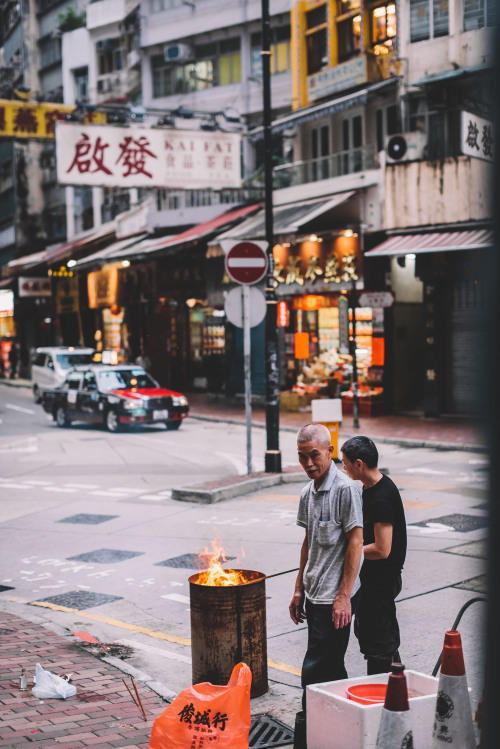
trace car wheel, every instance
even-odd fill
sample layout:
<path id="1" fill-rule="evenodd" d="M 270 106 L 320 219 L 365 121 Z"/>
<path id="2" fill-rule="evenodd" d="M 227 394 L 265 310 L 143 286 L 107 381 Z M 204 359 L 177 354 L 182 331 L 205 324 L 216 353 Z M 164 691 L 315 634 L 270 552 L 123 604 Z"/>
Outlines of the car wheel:
<path id="1" fill-rule="evenodd" d="M 106 428 L 109 432 L 114 433 L 118 432 L 120 429 L 120 424 L 117 413 L 112 408 L 106 412 L 104 420 Z"/>
<path id="2" fill-rule="evenodd" d="M 181 420 L 177 420 L 175 421 L 168 421 L 166 422 L 166 426 L 167 430 L 178 430 L 180 427 L 182 422 Z"/>
<path id="3" fill-rule="evenodd" d="M 38 385 L 34 384 L 36 385 L 33 385 L 33 395 L 35 403 L 39 404 L 41 402 L 41 398 L 40 391 Z"/>
<path id="4" fill-rule="evenodd" d="M 63 428 L 70 426 L 71 422 L 68 418 L 66 411 L 63 406 L 59 405 L 56 409 L 54 417 L 58 427 Z"/>

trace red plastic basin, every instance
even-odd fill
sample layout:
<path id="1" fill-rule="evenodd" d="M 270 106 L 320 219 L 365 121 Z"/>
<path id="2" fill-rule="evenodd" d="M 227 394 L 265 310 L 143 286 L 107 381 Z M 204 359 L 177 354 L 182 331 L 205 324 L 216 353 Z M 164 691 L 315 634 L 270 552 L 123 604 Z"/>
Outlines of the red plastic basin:
<path id="1" fill-rule="evenodd" d="M 349 686 L 346 691 L 347 697 L 351 700 L 361 704 L 367 705 L 383 703 L 385 700 L 387 689 L 387 684 L 361 684 Z"/>

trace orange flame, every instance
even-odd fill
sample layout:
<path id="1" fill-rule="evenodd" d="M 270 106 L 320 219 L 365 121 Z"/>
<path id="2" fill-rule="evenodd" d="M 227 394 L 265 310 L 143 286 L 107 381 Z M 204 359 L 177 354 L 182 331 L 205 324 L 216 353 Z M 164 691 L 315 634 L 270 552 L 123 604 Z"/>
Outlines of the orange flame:
<path id="1" fill-rule="evenodd" d="M 226 570 L 222 568 L 222 563 L 228 561 L 219 538 L 212 540 L 212 552 L 206 546 L 205 551 L 198 555 L 198 559 L 204 565 L 209 558 L 209 566 L 207 570 L 200 572 L 197 580 L 198 584 L 209 586 L 231 586 L 240 585 L 247 582 L 243 572 L 234 570 Z"/>

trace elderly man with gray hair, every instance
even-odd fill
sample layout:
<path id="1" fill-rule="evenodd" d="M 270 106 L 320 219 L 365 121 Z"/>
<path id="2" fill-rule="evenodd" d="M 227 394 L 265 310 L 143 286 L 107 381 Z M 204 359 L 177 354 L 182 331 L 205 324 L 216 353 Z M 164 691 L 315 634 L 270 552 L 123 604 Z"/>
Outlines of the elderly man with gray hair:
<path id="1" fill-rule="evenodd" d="M 349 639 L 351 619 L 355 612 L 360 584 L 359 573 L 362 561 L 363 535 L 362 498 L 359 490 L 350 477 L 338 471 L 332 458 L 329 429 L 319 424 L 310 424 L 301 428 L 297 435 L 298 459 L 310 481 L 302 491 L 296 523 L 306 530 L 300 554 L 300 564 L 293 597 L 289 607 L 292 620 L 296 625 L 307 619 L 308 631 L 308 645 L 302 668 L 303 705 L 304 713 L 297 716 L 295 748 L 305 747 L 305 707 L 306 685 L 347 678 L 344 659 Z"/>

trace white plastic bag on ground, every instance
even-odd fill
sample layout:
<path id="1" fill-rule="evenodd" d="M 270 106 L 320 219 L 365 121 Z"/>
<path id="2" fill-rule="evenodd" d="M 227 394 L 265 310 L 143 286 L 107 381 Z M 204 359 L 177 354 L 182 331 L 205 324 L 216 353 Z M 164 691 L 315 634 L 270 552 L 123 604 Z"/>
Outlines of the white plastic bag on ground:
<path id="1" fill-rule="evenodd" d="M 33 695 L 40 699 L 60 698 L 64 699 L 75 695 L 77 691 L 75 686 L 70 684 L 63 678 L 55 675 L 44 669 L 38 662 L 36 665 L 36 685 L 32 690 Z"/>

